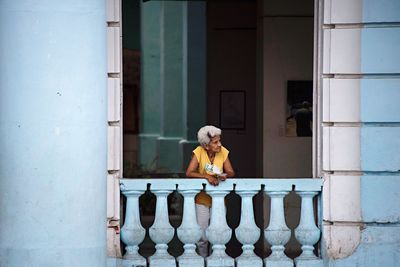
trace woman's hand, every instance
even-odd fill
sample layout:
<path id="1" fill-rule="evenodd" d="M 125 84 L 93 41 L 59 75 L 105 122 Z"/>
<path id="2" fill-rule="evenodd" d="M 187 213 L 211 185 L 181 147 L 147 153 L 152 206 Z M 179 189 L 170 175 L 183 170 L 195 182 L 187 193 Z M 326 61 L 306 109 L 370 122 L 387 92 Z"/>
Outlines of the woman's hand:
<path id="1" fill-rule="evenodd" d="M 217 186 L 219 183 L 219 181 L 217 177 L 206 174 L 205 177 L 211 185 Z"/>
<path id="2" fill-rule="evenodd" d="M 227 175 L 228 174 L 225 173 L 221 174 L 217 176 L 219 180 L 224 181 L 227 179 Z"/>

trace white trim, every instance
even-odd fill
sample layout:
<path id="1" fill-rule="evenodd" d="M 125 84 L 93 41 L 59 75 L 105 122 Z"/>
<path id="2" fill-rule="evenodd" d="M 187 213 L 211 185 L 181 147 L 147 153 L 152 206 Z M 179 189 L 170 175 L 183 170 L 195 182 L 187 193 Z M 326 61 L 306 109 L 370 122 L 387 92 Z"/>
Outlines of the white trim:
<path id="1" fill-rule="evenodd" d="M 108 121 L 111 122 L 120 122 L 121 120 L 121 108 L 119 104 L 121 97 L 121 78 L 108 78 Z"/>
<path id="2" fill-rule="evenodd" d="M 336 126 L 332 127 L 328 126 L 323 128 L 323 142 L 324 146 L 323 148 L 324 152 L 323 169 L 325 171 L 331 172 L 332 171 L 360 171 L 361 167 L 360 158 L 360 127 L 356 126 Z"/>
<path id="3" fill-rule="evenodd" d="M 107 165 L 108 170 L 107 183 L 107 251 L 109 256 L 117 257 L 121 257 L 120 240 L 119 234 L 117 230 L 120 229 L 120 199 L 119 180 L 122 175 L 123 149 L 123 128 L 122 99 L 123 95 L 122 84 L 122 45 L 121 0 L 107 0 L 107 8 L 106 13 L 107 17 L 107 56 L 108 86 L 108 99 L 107 103 L 108 109 L 108 142 Z"/>
<path id="4" fill-rule="evenodd" d="M 108 73 L 120 73 L 121 71 L 122 54 L 120 37 L 121 39 L 121 31 L 120 27 L 116 26 L 117 27 L 113 26 L 114 27 L 107 27 L 107 49 L 108 47 L 107 54 L 107 67 Z"/>
<path id="5" fill-rule="evenodd" d="M 120 17 L 121 9 L 121 4 L 120 0 L 107 0 L 107 11 L 106 9 L 107 17 L 107 22 L 119 22 L 121 21 Z"/>
<path id="6" fill-rule="evenodd" d="M 360 105 L 360 79 L 338 79 L 324 78 L 323 81 L 323 101 L 324 105 L 323 112 L 323 122 L 361 122 Z"/>
<path id="7" fill-rule="evenodd" d="M 312 173 L 314 178 L 321 177 L 322 175 L 322 110 L 323 106 L 322 99 L 322 89 L 321 85 L 322 81 L 322 59 L 321 57 L 323 50 L 322 42 L 323 38 L 323 32 L 322 28 L 323 20 L 323 4 L 322 0 L 314 0 L 314 32 L 313 75 L 313 130 L 312 153 Z"/>
<path id="8" fill-rule="evenodd" d="M 351 23 L 360 23 L 362 19 L 362 0 L 325 0 L 325 7 L 326 15 L 324 19 L 324 24 Z"/>

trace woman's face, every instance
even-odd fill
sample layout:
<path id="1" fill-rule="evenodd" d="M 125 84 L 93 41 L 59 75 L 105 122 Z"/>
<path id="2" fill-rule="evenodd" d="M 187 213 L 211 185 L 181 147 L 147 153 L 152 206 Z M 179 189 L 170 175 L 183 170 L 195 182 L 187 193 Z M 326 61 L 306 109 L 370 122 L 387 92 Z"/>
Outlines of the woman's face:
<path id="1" fill-rule="evenodd" d="M 217 136 L 212 137 L 208 145 L 206 145 L 206 150 L 208 150 L 210 152 L 217 153 L 221 151 L 221 146 L 222 146 L 221 142 L 221 138 L 220 135 L 215 135 Z"/>

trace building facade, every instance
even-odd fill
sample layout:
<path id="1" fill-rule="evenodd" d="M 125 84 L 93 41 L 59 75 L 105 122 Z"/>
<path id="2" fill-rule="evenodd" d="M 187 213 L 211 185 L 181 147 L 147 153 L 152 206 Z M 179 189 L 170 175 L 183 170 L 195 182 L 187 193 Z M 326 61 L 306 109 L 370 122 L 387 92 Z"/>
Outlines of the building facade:
<path id="1" fill-rule="evenodd" d="M 327 0 L 300 2 L 264 0 L 256 2 L 257 21 L 247 24 L 245 16 L 239 26 L 233 18 L 226 26 L 215 20 L 207 23 L 220 31 L 240 28 L 241 39 L 253 39 L 252 43 L 240 43 L 255 48 L 255 67 L 242 76 L 256 75 L 253 91 L 245 91 L 252 118 L 246 126 L 250 131 L 237 130 L 232 136 L 227 130 L 226 141 L 237 140 L 237 149 L 257 160 L 248 170 L 247 163 L 240 166 L 242 177 L 252 174 L 261 177 L 320 177 L 324 179 L 322 198 L 321 251 L 324 266 L 395 266 L 400 260 L 399 193 L 400 108 L 396 101 L 400 98 L 400 27 L 400 2 L 393 0 Z M 123 131 L 122 118 L 122 29 L 121 4 L 118 0 L 100 1 L 5 1 L 0 1 L 0 108 L 0 266 L 106 266 L 107 257 L 120 257 L 120 197 L 119 180 L 122 176 Z M 197 128 L 206 122 L 218 124 L 218 118 L 208 114 L 207 109 L 217 105 L 218 91 L 209 91 L 211 87 L 234 88 L 236 80 L 206 64 L 207 53 L 214 51 L 212 64 L 218 65 L 218 55 L 230 50 L 220 48 L 219 38 L 208 35 L 206 30 L 206 2 L 167 1 L 141 1 L 142 82 L 140 103 L 142 111 L 140 133 L 138 137 L 139 160 L 145 163 L 157 158 L 160 167 L 169 166 L 171 172 L 181 172 L 195 142 Z M 274 126 L 270 109 L 285 97 L 272 89 L 281 86 L 280 73 L 287 80 L 313 80 L 313 137 L 288 141 L 277 146 L 283 139 L 279 122 Z M 303 47 L 302 37 L 297 36 L 298 44 L 287 36 L 296 36 L 302 24 L 311 26 L 299 35 L 312 36 L 312 50 L 290 54 L 292 47 Z M 311 62 L 298 65 L 314 68 L 311 72 L 303 73 L 295 67 L 305 54 Z M 234 82 L 230 84 L 205 83 L 214 74 Z M 288 171 L 283 173 L 276 156 L 287 157 Z M 249 151 L 239 146 L 249 138 L 254 145 Z M 283 104 L 271 112 L 279 112 L 280 121 L 285 121 Z M 284 152 L 303 147 L 309 147 L 305 154 Z M 246 64 L 247 53 L 244 59 L 239 56 L 232 63 Z M 234 51 L 240 55 L 252 50 L 245 48 Z M 296 158 L 309 168 L 295 166 Z M 297 168 L 300 175 L 288 172 Z M 215 6 L 214 13 L 222 12 Z M 214 43 L 206 42 L 213 37 Z"/>

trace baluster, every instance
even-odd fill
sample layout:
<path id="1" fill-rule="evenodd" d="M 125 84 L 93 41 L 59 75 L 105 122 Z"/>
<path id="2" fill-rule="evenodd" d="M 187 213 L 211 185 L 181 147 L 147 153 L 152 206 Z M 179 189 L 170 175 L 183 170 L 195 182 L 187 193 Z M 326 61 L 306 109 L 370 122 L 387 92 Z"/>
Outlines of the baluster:
<path id="1" fill-rule="evenodd" d="M 297 191 L 296 193 L 301 196 L 301 213 L 300 222 L 298 226 L 295 230 L 295 236 L 299 242 L 302 246 L 302 254 L 295 259 L 296 266 L 322 266 L 322 260 L 317 257 L 313 252 L 314 246 L 318 241 L 320 237 L 320 229 L 316 225 L 314 220 L 313 197 L 319 192 L 313 191 Z"/>
<path id="2" fill-rule="evenodd" d="M 168 247 L 167 243 L 171 241 L 174 235 L 174 228 L 170 225 L 169 221 L 167 201 L 167 197 L 173 190 L 161 189 L 153 189 L 152 192 L 157 196 L 156 205 L 156 209 L 155 220 L 153 224 L 149 230 L 149 234 L 152 241 L 156 243 L 156 252 L 149 259 L 149 263 L 150 267 L 176 267 L 176 262 L 174 257 L 170 255 L 167 251 Z"/>
<path id="3" fill-rule="evenodd" d="M 182 243 L 184 243 L 184 252 L 177 260 L 180 267 L 204 267 L 204 259 L 196 253 L 196 243 L 200 240 L 202 233 L 202 229 L 198 224 L 196 219 L 195 206 L 194 197 L 195 199 L 196 194 L 200 192 L 200 189 L 194 189 L 190 190 L 184 190 L 178 191 L 184 196 L 183 217 L 181 226 L 177 229 L 177 234 Z M 202 188 L 202 184 L 199 184 L 199 188 Z M 188 187 L 183 185 L 182 187 Z"/>
<path id="4" fill-rule="evenodd" d="M 284 254 L 285 247 L 284 246 L 289 240 L 291 236 L 291 230 L 287 226 L 285 221 L 284 212 L 284 197 L 290 192 L 286 191 L 265 191 L 270 196 L 271 200 L 271 208 L 270 221 L 269 225 L 265 231 L 265 237 L 268 242 L 272 245 L 271 249 L 272 253 L 269 257 L 264 260 L 266 266 L 271 267 L 293 267 L 293 261 Z"/>
<path id="5" fill-rule="evenodd" d="M 139 207 L 139 197 L 143 194 L 145 190 L 131 190 L 123 191 L 124 186 L 122 183 L 121 188 L 122 192 L 127 198 L 126 216 L 124 224 L 121 230 L 121 239 L 124 244 L 126 244 L 126 252 L 123 258 L 124 266 L 137 267 L 146 267 L 146 259 L 140 255 L 139 256 L 138 249 L 139 249 L 138 245 L 144 240 L 145 236 L 145 230 L 142 226 L 140 222 Z"/>
<path id="6" fill-rule="evenodd" d="M 262 259 L 257 256 L 254 252 L 254 245 L 260 237 L 260 230 L 255 223 L 252 198 L 258 191 L 250 191 L 249 188 L 241 190 L 239 189 L 240 183 L 236 188 L 236 192 L 240 195 L 242 200 L 240 225 L 235 231 L 236 236 L 239 242 L 243 244 L 242 248 L 244 252 L 235 260 L 238 267 L 262 267 L 263 265 Z M 245 183 L 244 187 L 248 187 Z"/>
<path id="7" fill-rule="evenodd" d="M 225 252 L 225 244 L 229 242 L 232 234 L 232 230 L 228 226 L 226 220 L 226 209 L 224 201 L 224 197 L 233 189 L 232 184 L 224 182 L 216 187 L 208 185 L 206 190 L 208 194 L 212 197 L 212 203 L 210 223 L 209 227 L 206 230 L 206 234 L 207 238 L 212 245 L 212 253 L 206 260 L 207 267 L 229 267 L 234 266 L 234 259 L 228 256 Z M 231 186 L 229 190 L 223 189 Z"/>

